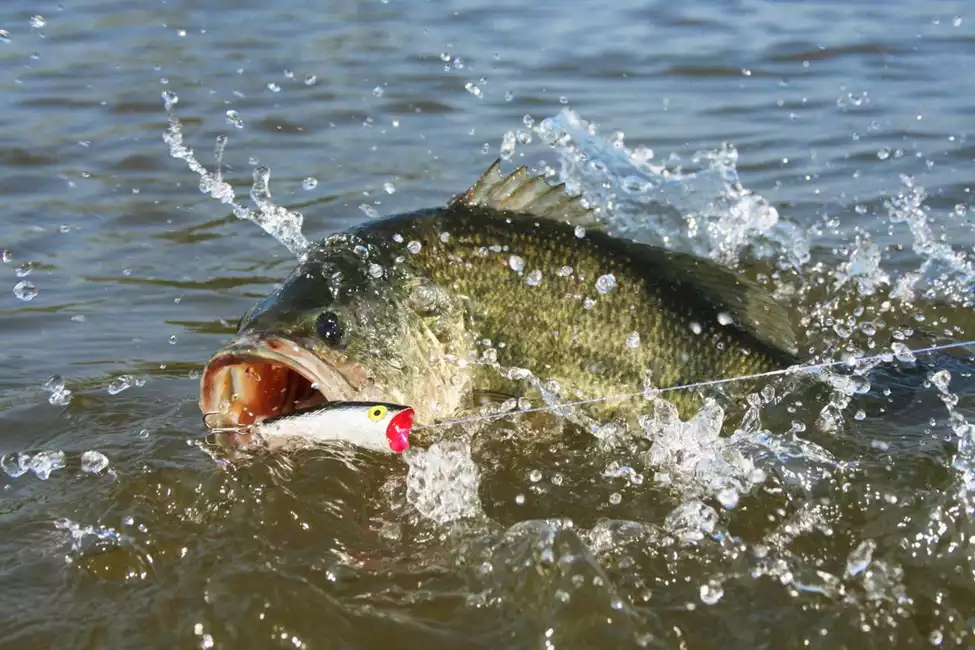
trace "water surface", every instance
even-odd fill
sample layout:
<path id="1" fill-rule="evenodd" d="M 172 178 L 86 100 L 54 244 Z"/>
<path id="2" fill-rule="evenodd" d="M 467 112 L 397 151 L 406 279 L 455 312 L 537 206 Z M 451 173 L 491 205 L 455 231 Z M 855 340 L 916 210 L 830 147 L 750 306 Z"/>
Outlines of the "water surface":
<path id="1" fill-rule="evenodd" d="M 910 367 L 893 343 L 971 338 L 971 275 L 975 17 L 967 2 L 572 2 L 242 2 L 26 2 L 10 0 L 0 14 L 0 239 L 8 288 L 0 321 L 0 456 L 0 644 L 4 647 L 453 648 L 460 647 L 859 648 L 966 647 L 975 642 L 973 552 L 972 366 L 964 351 L 932 361 L 933 380 L 904 392 L 895 414 L 860 411 L 845 385 L 818 397 L 797 394 L 768 414 L 760 397 L 744 423 L 710 410 L 689 424 L 649 424 L 650 451 L 628 440 L 528 435 L 516 419 L 477 430 L 470 446 L 455 439 L 399 458 L 345 457 L 323 450 L 226 467 L 206 453 L 197 401 L 199 370 L 246 309 L 284 277 L 295 259 L 283 245 L 199 189 L 199 177 L 168 152 L 163 92 L 175 93 L 185 141 L 211 170 L 215 138 L 229 135 L 222 171 L 246 206 L 255 166 L 270 167 L 272 200 L 304 215 L 304 234 L 314 239 L 381 215 L 437 205 L 463 190 L 499 155 L 566 181 L 597 204 L 626 235 L 707 255 L 761 278 L 794 310 L 807 346 L 832 359 L 845 347 L 857 353 L 899 352 L 890 367 Z"/>

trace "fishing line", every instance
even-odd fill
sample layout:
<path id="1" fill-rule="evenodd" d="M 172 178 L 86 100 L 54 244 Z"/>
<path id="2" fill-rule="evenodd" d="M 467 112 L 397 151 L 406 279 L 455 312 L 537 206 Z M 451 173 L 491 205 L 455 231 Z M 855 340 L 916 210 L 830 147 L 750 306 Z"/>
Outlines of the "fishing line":
<path id="1" fill-rule="evenodd" d="M 851 366 L 859 363 L 879 360 L 884 362 L 895 355 L 891 351 L 879 354 L 853 359 L 803 365 L 796 365 L 785 368 L 753 374 L 697 382 L 661 388 L 649 388 L 639 392 L 617 394 L 609 396 L 566 402 L 558 404 L 450 420 L 434 424 L 414 426 L 413 430 L 431 429 L 498 419 L 532 413 L 542 412 L 644 396 L 648 397 L 668 392 L 716 386 L 741 381 L 818 371 L 838 366 Z M 975 340 L 933 346 L 914 350 L 906 349 L 897 356 L 907 353 L 917 356 L 939 351 L 971 345 L 975 345 Z"/>

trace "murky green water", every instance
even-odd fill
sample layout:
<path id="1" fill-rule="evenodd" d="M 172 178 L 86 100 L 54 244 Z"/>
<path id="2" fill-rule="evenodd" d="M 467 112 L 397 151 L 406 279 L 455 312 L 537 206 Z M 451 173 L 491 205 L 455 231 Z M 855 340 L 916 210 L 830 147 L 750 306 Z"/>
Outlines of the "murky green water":
<path id="1" fill-rule="evenodd" d="M 0 9 L 0 238 L 8 291 L 1 307 L 0 420 L 0 646 L 7 648 L 434 648 L 441 647 L 872 648 L 969 647 L 975 643 L 975 441 L 971 429 L 974 364 L 964 349 L 927 358 L 919 371 L 899 346 L 975 339 L 971 308 L 972 195 L 975 14 L 966 2 L 643 3 L 389 2 L 169 2 L 36 4 L 13 0 Z M 316 238 L 379 215 L 440 204 L 469 185 L 502 150 L 515 163 L 550 170 L 598 204 L 631 236 L 708 255 L 760 277 L 793 312 L 817 358 L 892 353 L 870 401 L 849 382 L 758 398 L 743 420 L 707 410 L 691 423 L 650 422 L 640 440 L 536 429 L 517 419 L 448 433 L 442 443 L 395 458 L 317 450 L 226 466 L 206 452 L 197 398 L 199 370 L 242 313 L 289 272 L 293 259 L 282 245 L 199 190 L 197 175 L 168 153 L 162 91 L 176 92 L 184 136 L 209 168 L 216 136 L 229 135 L 223 170 L 245 205 L 255 166 L 270 167 L 272 200 L 305 215 L 305 235 Z"/>

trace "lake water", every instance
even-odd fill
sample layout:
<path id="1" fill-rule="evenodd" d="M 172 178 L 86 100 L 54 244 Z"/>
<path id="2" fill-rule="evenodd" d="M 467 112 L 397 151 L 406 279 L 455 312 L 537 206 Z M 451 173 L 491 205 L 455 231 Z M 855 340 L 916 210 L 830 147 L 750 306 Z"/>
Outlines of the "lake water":
<path id="1" fill-rule="evenodd" d="M 582 447 L 503 438 L 515 424 L 488 426 L 472 447 L 448 441 L 395 458 L 369 456 L 350 462 L 325 451 L 260 458 L 241 467 L 227 467 L 209 454 L 197 402 L 201 365 L 229 337 L 238 318 L 291 270 L 295 256 L 264 231 L 200 190 L 198 175 L 170 153 L 163 93 L 170 92 L 185 142 L 212 171 L 215 139 L 229 136 L 221 167 L 245 207 L 255 167 L 268 166 L 272 201 L 304 215 L 304 235 L 314 239 L 381 215 L 439 205 L 463 190 L 502 152 L 507 170 L 524 163 L 582 190 L 626 235 L 712 257 L 766 279 L 793 311 L 818 359 L 896 352 L 889 367 L 911 366 L 901 345 L 974 339 L 971 298 L 975 169 L 975 13 L 970 2 L 707 1 L 522 3 L 509 0 L 277 2 L 72 0 L 57 4 L 7 0 L 0 11 L 0 241 L 7 292 L 2 300 L 0 370 L 0 645 L 4 648 L 623 648 L 911 648 L 975 646 L 975 438 L 968 424 L 975 398 L 968 351 L 932 360 L 932 375 L 884 413 L 861 412 L 841 380 L 823 403 L 795 400 L 785 418 L 762 418 L 761 398 L 742 423 L 709 411 L 690 423 L 649 423 L 650 451 L 610 438 Z"/>

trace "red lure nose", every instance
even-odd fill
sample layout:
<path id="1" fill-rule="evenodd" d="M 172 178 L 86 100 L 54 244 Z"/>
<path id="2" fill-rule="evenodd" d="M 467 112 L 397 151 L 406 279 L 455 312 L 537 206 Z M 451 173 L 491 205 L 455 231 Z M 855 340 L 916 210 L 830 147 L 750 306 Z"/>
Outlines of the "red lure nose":
<path id="1" fill-rule="evenodd" d="M 407 408 L 394 416 L 387 427 L 386 436 L 390 447 L 393 452 L 400 453 L 404 452 L 409 446 L 409 435 L 413 426 L 414 412 L 413 408 Z"/>

